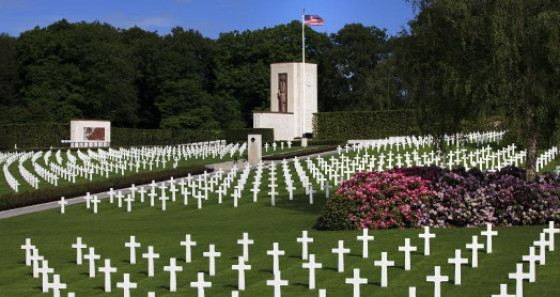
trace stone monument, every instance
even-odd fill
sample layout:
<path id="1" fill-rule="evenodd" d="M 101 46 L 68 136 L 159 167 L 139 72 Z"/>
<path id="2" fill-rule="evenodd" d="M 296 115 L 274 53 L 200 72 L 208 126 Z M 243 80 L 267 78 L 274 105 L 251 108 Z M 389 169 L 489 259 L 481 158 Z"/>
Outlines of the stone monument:
<path id="1" fill-rule="evenodd" d="M 249 134 L 247 144 L 248 142 L 248 161 L 250 166 L 254 166 L 258 164 L 262 159 L 262 136 L 259 134 Z"/>
<path id="2" fill-rule="evenodd" d="M 71 120 L 70 126 L 71 130 L 71 136 L 70 143 L 71 147 L 106 147 L 110 146 L 111 138 L 111 121 L 89 120 Z"/>
<path id="3" fill-rule="evenodd" d="M 270 90 L 270 112 L 257 112 L 253 114 L 253 128 L 274 128 L 274 140 L 291 140 L 304 136 L 304 134 L 312 133 L 312 115 L 318 111 L 317 102 L 317 65 L 309 63 L 276 63 L 271 65 Z"/>

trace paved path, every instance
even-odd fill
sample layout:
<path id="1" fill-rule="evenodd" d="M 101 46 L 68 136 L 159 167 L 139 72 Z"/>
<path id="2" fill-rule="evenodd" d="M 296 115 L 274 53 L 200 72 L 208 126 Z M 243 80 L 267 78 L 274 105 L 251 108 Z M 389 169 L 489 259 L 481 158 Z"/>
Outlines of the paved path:
<path id="1" fill-rule="evenodd" d="M 41 211 L 52 209 L 60 208 L 59 201 L 55 201 L 46 203 L 23 207 L 2 211 L 0 211 L 0 219 L 8 218 Z M 206 166 L 217 170 L 221 167 L 224 172 L 229 172 L 233 167 L 233 161 L 229 161 L 227 162 L 217 163 L 208 165 Z M 68 205 L 71 205 L 85 202 L 85 195 L 67 199 Z M 307 156 L 299 157 L 300 159 L 309 157 L 312 158 L 322 155 L 329 155 L 337 153 L 336 151 L 331 151 Z M 109 197 L 109 191 L 94 194 L 100 199 L 105 199 Z M 242 160 L 237 162 L 237 168 L 242 169 L 246 166 L 245 162 Z M 126 188 L 121 189 L 116 189 L 113 191 L 121 191 L 124 195 L 130 193 L 130 189 Z M 143 185 L 138 185 L 135 187 L 149 187 L 151 184 L 145 184 Z M 186 178 L 186 177 L 174 179 L 178 182 Z M 215 171 L 208 174 L 210 176 L 216 173 Z M 287 160 L 291 163 L 294 159 L 292 158 Z M 266 164 L 271 161 L 265 161 L 262 163 Z M 162 181 L 166 183 L 170 181 Z M 163 182 L 159 182 L 160 185 Z"/>

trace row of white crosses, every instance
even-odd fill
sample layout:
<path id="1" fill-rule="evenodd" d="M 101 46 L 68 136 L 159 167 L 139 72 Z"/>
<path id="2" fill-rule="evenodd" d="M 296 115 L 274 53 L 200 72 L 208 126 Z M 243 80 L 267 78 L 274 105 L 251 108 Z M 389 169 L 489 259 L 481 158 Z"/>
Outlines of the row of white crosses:
<path id="1" fill-rule="evenodd" d="M 516 285 L 515 288 L 515 294 L 509 294 L 507 284 L 500 284 L 500 293 L 498 294 L 492 295 L 492 297 L 523 297 L 523 284 L 525 280 L 531 283 L 536 282 L 536 262 L 541 266 L 546 264 L 546 253 L 547 251 L 551 252 L 555 250 L 555 235 L 560 233 L 560 229 L 555 227 L 554 221 L 550 221 L 548 227 L 543 229 L 539 236 L 539 240 L 533 242 L 532 246 L 529 247 L 529 255 L 522 255 L 522 261 L 516 264 L 516 271 L 508 274 L 508 278 L 515 280 Z M 523 262 L 528 262 L 528 271 L 525 273 Z M 535 252 L 538 248 L 538 254 Z"/>
<path id="2" fill-rule="evenodd" d="M 292 145 L 292 141 L 289 140 L 285 142 L 283 141 L 278 142 L 280 143 L 279 146 L 276 142 L 272 142 L 272 143 L 270 146 L 266 141 L 264 145 L 265 151 L 266 152 L 268 152 L 269 147 L 272 147 L 273 151 L 277 151 L 277 148 L 280 147 L 280 150 L 284 150 L 285 143 L 288 149 L 290 149 Z"/>
<path id="3" fill-rule="evenodd" d="M 540 154 L 537 158 L 536 167 L 536 171 L 538 171 L 543 168 L 555 159 L 558 155 L 558 148 L 555 146 Z"/>
<path id="4" fill-rule="evenodd" d="M 32 244 L 30 238 L 26 238 L 25 244 L 21 245 L 21 249 L 25 251 L 25 265 L 31 267 L 32 271 L 32 278 L 41 278 L 41 282 L 42 293 L 48 293 L 52 290 L 52 297 L 61 297 L 61 290 L 67 289 L 67 285 L 61 282 L 60 275 L 55 273 L 55 269 L 49 266 L 49 261 L 43 256 L 39 254 L 39 250 L 36 246 Z M 76 293 L 68 292 L 67 297 L 74 297 Z M 50 280 L 52 275 L 52 281 Z"/>
<path id="5" fill-rule="evenodd" d="M 530 249 L 529 255 L 523 256 L 523 261 L 529 262 L 529 272 L 524 272 L 522 263 L 517 264 L 515 273 L 509 273 L 508 278 L 516 280 L 516 295 L 509 295 L 505 284 L 500 285 L 500 294 L 492 297 L 523 297 L 523 281 L 536 282 L 536 261 L 545 266 L 546 250 L 554 252 L 554 240 L 555 234 L 560 233 L 560 229 L 554 227 L 554 222 L 550 222 L 549 227 L 544 229 L 539 240 L 534 242 Z M 53 274 L 53 282 L 49 281 L 49 274 L 55 273 L 53 269 L 48 267 L 48 262 L 40 254 L 29 238 L 21 247 L 25 252 L 26 266 L 32 266 L 33 272 L 33 277 L 37 278 L 41 275 L 43 279 L 43 290 L 53 290 L 53 296 L 60 296 L 60 290 L 66 289 L 66 284 L 60 283 L 60 276 Z M 103 274 L 105 292 L 111 292 L 112 284 L 111 274 L 117 273 L 117 268 L 111 266 L 111 259 L 104 259 L 104 266 L 97 268 L 95 262 L 101 259 L 100 255 L 95 254 L 95 249 L 83 243 L 79 236 L 72 245 L 76 252 L 76 265 L 83 265 L 85 259 L 89 265 L 89 278 L 96 278 L 96 270 Z M 318 262 L 315 255 L 309 252 L 309 244 L 314 242 L 307 231 L 302 231 L 302 236 L 295 239 L 301 246 L 302 268 L 309 270 L 309 290 L 316 290 L 316 270 L 322 268 L 322 263 Z M 251 265 L 246 264 L 250 261 L 249 247 L 254 244 L 254 240 L 250 239 L 248 233 L 243 233 L 242 238 L 236 241 L 242 248 L 242 254 L 231 268 L 238 272 L 238 291 L 245 291 L 245 271 L 251 270 Z M 274 297 L 281 297 L 281 287 L 289 285 L 288 281 L 282 279 L 279 261 L 279 257 L 285 255 L 285 251 L 279 249 L 279 244 L 275 242 L 272 249 L 265 252 L 272 257 L 274 279 L 266 281 L 267 285 L 274 287 Z M 471 250 L 471 267 L 478 268 L 478 251 L 485 248 L 487 254 L 493 253 L 492 245 L 493 237 L 499 235 L 489 223 L 486 229 L 480 233 L 486 238 L 486 245 L 478 243 L 478 236 L 474 235 L 471 243 L 466 243 L 466 248 Z M 380 260 L 373 260 L 373 265 L 380 268 L 381 287 L 388 287 L 387 269 L 395 265 L 394 261 L 389 260 L 387 252 L 381 252 Z M 177 258 L 169 258 L 169 266 L 164 266 L 163 270 L 169 273 L 170 292 L 175 292 L 177 288 L 177 273 L 183 271 L 183 267 L 177 264 Z M 461 249 L 456 249 L 454 258 L 448 258 L 448 263 L 454 265 L 455 270 L 454 285 L 461 285 L 461 266 L 469 263 L 469 259 L 461 257 Z M 441 266 L 434 266 L 434 275 L 426 276 L 426 282 L 434 282 L 434 297 L 441 297 L 441 283 L 449 281 L 449 277 L 441 274 Z M 360 276 L 360 269 L 353 268 L 353 277 L 347 278 L 345 282 L 353 286 L 353 297 L 360 297 L 360 285 L 367 284 L 368 280 Z M 216 251 L 215 245 L 210 244 L 208 251 L 203 253 L 203 257 L 208 258 L 209 276 L 215 276 L 216 258 L 221 257 L 221 253 Z M 147 259 L 147 277 L 154 277 L 154 261 L 160 258 L 159 254 L 154 252 L 153 246 L 147 246 L 147 252 L 142 254 L 142 258 Z M 337 248 L 332 249 L 332 253 L 338 255 L 338 272 L 342 274 L 345 270 L 344 263 L 344 255 L 350 253 L 350 249 L 344 247 L 344 241 L 339 239 Z M 370 242 L 374 242 L 374 236 L 368 234 L 369 229 L 363 229 L 361 235 L 357 236 L 357 240 L 362 242 L 362 258 L 369 258 Z M 197 244 L 188 233 L 180 244 L 185 250 L 185 263 L 192 263 L 192 250 Z M 130 240 L 123 245 L 130 250 L 129 264 L 133 265 L 137 264 L 136 250 L 142 247 L 141 243 L 137 242 L 135 236 L 130 236 Z M 406 237 L 404 246 L 399 246 L 398 250 L 405 253 L 405 271 L 411 271 L 410 255 L 412 251 L 417 251 L 417 247 L 410 244 L 410 239 Z M 116 288 L 121 288 L 125 297 L 130 296 L 131 289 L 137 289 L 137 284 L 131 282 L 130 275 L 125 273 L 123 277 L 123 281 L 116 284 Z M 190 285 L 198 290 L 198 296 L 204 296 L 204 289 L 211 287 L 212 283 L 204 280 L 204 273 L 198 273 L 197 281 L 192 281 Z M 424 256 L 430 256 L 430 240 L 435 238 L 435 234 L 430 232 L 429 227 L 425 227 L 423 232 L 417 236 L 424 240 Z M 409 296 L 416 296 L 416 287 L 409 287 Z M 320 296 L 326 296 L 326 289 L 319 290 Z M 539 247 L 539 255 L 535 254 L 535 247 Z M 87 254 L 82 254 L 84 249 L 88 250 Z M 232 295 L 237 296 L 238 292 L 234 291 Z"/>

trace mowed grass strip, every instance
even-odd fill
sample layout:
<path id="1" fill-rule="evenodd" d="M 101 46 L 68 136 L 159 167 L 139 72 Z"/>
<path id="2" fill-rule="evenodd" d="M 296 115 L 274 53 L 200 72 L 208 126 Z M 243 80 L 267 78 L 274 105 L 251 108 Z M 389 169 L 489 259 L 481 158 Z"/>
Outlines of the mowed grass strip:
<path id="1" fill-rule="evenodd" d="M 301 246 L 296 241 L 302 230 L 309 230 L 314 240 L 309 249 L 323 265 L 323 269 L 317 271 L 317 288 L 326 288 L 328 296 L 352 296 L 352 286 L 345 284 L 345 279 L 352 276 L 352 268 L 360 268 L 362 277 L 368 278 L 369 283 L 361 288 L 363 296 L 408 296 L 408 286 L 417 286 L 418 296 L 433 296 L 433 285 L 425 281 L 426 275 L 432 275 L 436 264 L 442 266 L 442 273 L 449 275 L 451 282 L 442 285 L 443 296 L 487 296 L 498 293 L 500 283 L 509 283 L 510 293 L 514 292 L 514 282 L 507 278 L 533 241 L 538 239 L 543 226 L 513 227 L 498 227 L 499 236 L 494 238 L 494 254 L 479 253 L 479 268 L 463 267 L 463 286 L 453 286 L 453 267 L 447 263 L 447 258 L 454 257 L 454 249 L 463 249 L 463 257 L 470 258 L 470 252 L 464 248 L 474 234 L 480 234 L 481 228 L 453 228 L 432 230 L 438 235 L 432 242 L 432 256 L 422 256 L 423 241 L 418 238 L 421 229 L 371 231 L 375 237 L 368 260 L 361 257 L 361 243 L 356 240 L 359 231 L 331 232 L 313 230 L 313 226 L 324 201 L 324 194 L 316 194 L 315 204 L 310 205 L 301 188 L 296 192 L 295 201 L 289 201 L 283 190 L 277 200 L 277 207 L 271 207 L 269 198 L 261 192 L 257 203 L 253 202 L 247 185 L 238 208 L 234 208 L 229 194 L 221 205 L 213 195 L 201 210 L 196 209 L 196 201 L 191 198 L 188 206 L 183 205 L 183 198 L 179 195 L 176 202 L 168 202 L 167 211 L 161 211 L 159 200 L 154 208 L 150 207 L 148 200 L 142 204 L 137 199 L 130 214 L 105 200 L 100 205 L 98 214 L 94 214 L 82 204 L 68 207 L 64 216 L 53 210 L 7 219 L 0 220 L 0 296 L 46 296 L 41 293 L 41 280 L 32 278 L 30 267 L 24 266 L 24 251 L 19 248 L 29 236 L 61 278 L 77 296 L 122 296 L 122 290 L 115 287 L 115 283 L 122 280 L 122 273 L 130 273 L 132 282 L 138 282 L 138 289 L 132 291 L 132 296 L 146 296 L 147 292 L 154 291 L 160 296 L 196 296 L 196 289 L 189 287 L 199 271 L 208 271 L 208 259 L 201 256 L 212 243 L 223 256 L 217 259 L 216 276 L 205 278 L 213 283 L 205 296 L 230 296 L 237 286 L 237 272 L 230 269 L 242 252 L 242 247 L 236 243 L 246 231 L 255 242 L 250 248 L 250 262 L 253 269 L 246 274 L 246 291 L 239 296 L 273 296 L 273 288 L 266 286 L 266 280 L 272 279 L 272 257 L 265 255 L 275 241 L 287 254 L 279 259 L 282 278 L 289 281 L 289 286 L 282 288 L 283 296 L 318 296 L 317 291 L 308 290 L 308 270 L 301 268 Z M 76 251 L 70 247 L 80 235 L 88 246 L 93 246 L 102 259 L 110 258 L 119 271 L 113 275 L 113 293 L 103 293 L 103 277 L 99 272 L 95 279 L 89 279 L 87 262 L 80 267 L 75 264 Z M 560 296 L 560 252 L 547 252 L 547 265 L 537 267 L 537 283 L 525 283 L 525 296 Z M 383 251 L 388 252 L 389 259 L 396 261 L 396 267 L 389 268 L 389 288 L 380 288 L 380 268 L 373 265 Z M 163 271 L 163 266 L 168 265 L 170 257 L 176 257 L 185 269 L 177 275 L 178 292 L 169 293 L 169 274 Z M 407 236 L 419 250 L 412 257 L 412 271 L 404 271 L 404 255 L 397 250 Z M 352 253 L 345 258 L 346 269 L 344 273 L 337 273 L 337 257 L 330 250 L 337 247 L 338 240 L 343 240 Z M 151 244 L 160 257 L 155 263 L 155 278 L 147 277 L 147 262 L 141 256 Z M 129 250 L 123 245 L 133 234 L 143 246 L 137 250 L 138 264 L 128 264 Z M 189 233 L 198 244 L 193 250 L 193 263 L 184 264 L 185 250 L 179 244 Z"/>

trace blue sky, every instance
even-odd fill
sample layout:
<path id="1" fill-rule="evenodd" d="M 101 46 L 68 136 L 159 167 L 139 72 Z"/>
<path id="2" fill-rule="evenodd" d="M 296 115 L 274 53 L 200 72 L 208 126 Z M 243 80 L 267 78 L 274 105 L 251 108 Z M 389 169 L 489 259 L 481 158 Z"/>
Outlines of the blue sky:
<path id="1" fill-rule="evenodd" d="M 325 20 L 325 27 L 312 27 L 319 32 L 335 33 L 346 24 L 355 23 L 386 28 L 390 34 L 395 34 L 407 28 L 407 22 L 414 17 L 411 5 L 403 0 L 278 0 L 272 1 L 264 0 L 93 0 L 0 0 L 0 31 L 15 36 L 36 26 L 44 27 L 63 18 L 71 22 L 82 21 L 92 22 L 96 20 L 108 23 L 119 28 L 128 28 L 136 25 L 146 30 L 167 34 L 174 26 L 181 26 L 186 29 L 192 28 L 201 32 L 206 37 L 217 38 L 221 32 L 252 30 L 288 23 L 296 19 L 301 19 L 301 9 L 306 8 L 306 14 L 318 14 Z"/>

